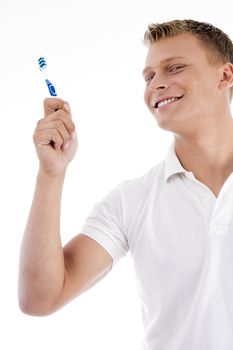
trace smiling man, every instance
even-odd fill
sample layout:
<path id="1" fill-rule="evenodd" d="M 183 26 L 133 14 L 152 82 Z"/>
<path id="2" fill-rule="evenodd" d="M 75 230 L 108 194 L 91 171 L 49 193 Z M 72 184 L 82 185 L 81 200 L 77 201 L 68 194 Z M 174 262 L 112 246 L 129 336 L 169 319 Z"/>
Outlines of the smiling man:
<path id="1" fill-rule="evenodd" d="M 175 21 L 150 25 L 144 36 L 148 49 L 143 75 L 145 80 L 145 101 L 159 127 L 173 133 L 174 137 L 166 158 L 140 177 L 122 182 L 113 189 L 100 201 L 95 204 L 78 235 L 62 248 L 60 234 L 60 213 L 62 189 L 67 168 L 77 149 L 77 139 L 69 105 L 60 99 L 46 99 L 44 105 L 45 117 L 39 121 L 35 130 L 34 141 L 40 164 L 33 201 L 22 243 L 19 276 L 19 303 L 23 312 L 33 315 L 47 315 L 56 311 L 65 304 L 91 287 L 107 274 L 118 260 L 130 251 L 134 263 L 145 331 L 143 350 L 232 350 L 233 338 L 233 123 L 230 106 L 233 81 L 233 44 L 227 35 L 210 24 L 191 20 Z"/>
<path id="2" fill-rule="evenodd" d="M 224 183 L 233 170 L 233 124 L 230 106 L 232 92 L 230 88 L 233 84 L 233 53 L 231 40 L 219 30 L 209 25 L 203 26 L 191 20 L 185 22 L 177 21 L 172 22 L 169 33 L 169 26 L 162 27 L 154 25 L 149 26 L 149 30 L 145 35 L 146 43 L 150 44 L 143 74 L 146 82 L 145 101 L 151 112 L 156 118 L 159 127 L 173 132 L 176 153 L 181 163 L 186 170 L 192 171 L 195 178 L 209 187 L 216 197 Z M 179 35 L 174 35 L 175 31 L 180 31 Z"/>

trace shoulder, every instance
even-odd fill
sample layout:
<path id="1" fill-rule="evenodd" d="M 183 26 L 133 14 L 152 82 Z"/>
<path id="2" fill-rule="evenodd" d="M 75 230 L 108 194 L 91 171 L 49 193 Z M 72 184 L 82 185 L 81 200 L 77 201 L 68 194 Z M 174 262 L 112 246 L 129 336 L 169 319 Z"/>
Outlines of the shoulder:
<path id="1" fill-rule="evenodd" d="M 165 160 L 162 160 L 143 174 L 141 176 L 126 180 L 122 182 L 117 186 L 120 193 L 124 201 L 125 200 L 129 199 L 133 200 L 137 200 L 140 198 L 141 201 L 145 197 L 152 191 L 154 192 L 160 188 L 164 180 Z"/>
<path id="2" fill-rule="evenodd" d="M 164 178 L 165 160 L 162 160 L 151 168 L 145 173 L 137 177 L 125 180 L 119 183 L 106 194 L 105 195 L 100 202 L 97 203 L 99 209 L 100 205 L 109 212 L 116 213 L 120 213 L 124 216 L 122 213 L 126 214 L 134 211 L 136 212 L 152 199 L 153 200 L 157 197 L 162 187 L 164 182 Z"/>

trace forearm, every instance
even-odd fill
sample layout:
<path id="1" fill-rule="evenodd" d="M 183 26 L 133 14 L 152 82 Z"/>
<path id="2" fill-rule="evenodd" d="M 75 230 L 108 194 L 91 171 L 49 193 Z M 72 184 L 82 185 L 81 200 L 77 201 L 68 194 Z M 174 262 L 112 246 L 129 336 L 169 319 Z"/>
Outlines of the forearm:
<path id="1" fill-rule="evenodd" d="M 22 310 L 28 313 L 43 314 L 49 312 L 49 308 L 60 292 L 64 283 L 65 269 L 63 252 L 60 235 L 60 214 L 62 190 L 65 175 L 51 177 L 51 175 L 47 175 L 39 171 L 37 178 L 35 192 L 24 235 L 21 248 L 19 276 L 19 301 Z"/>

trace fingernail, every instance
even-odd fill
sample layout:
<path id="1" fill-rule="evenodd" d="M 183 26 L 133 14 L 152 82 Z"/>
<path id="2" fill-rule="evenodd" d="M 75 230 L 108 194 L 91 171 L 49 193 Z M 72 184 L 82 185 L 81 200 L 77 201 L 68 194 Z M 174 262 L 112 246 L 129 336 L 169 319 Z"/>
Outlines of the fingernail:
<path id="1" fill-rule="evenodd" d="M 69 142 L 65 144 L 64 149 L 65 150 L 67 150 L 69 146 Z"/>
<path id="2" fill-rule="evenodd" d="M 69 112 L 70 111 L 69 106 L 69 105 L 66 101 L 63 106 L 63 107 L 65 110 L 65 111 Z"/>

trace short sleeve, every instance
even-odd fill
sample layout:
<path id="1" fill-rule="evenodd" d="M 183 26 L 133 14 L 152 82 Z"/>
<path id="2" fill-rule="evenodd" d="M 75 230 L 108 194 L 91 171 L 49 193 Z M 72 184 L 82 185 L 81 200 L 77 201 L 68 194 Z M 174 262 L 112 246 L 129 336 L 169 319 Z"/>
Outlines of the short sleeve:
<path id="1" fill-rule="evenodd" d="M 121 194 L 121 184 L 119 184 L 98 202 L 94 206 L 84 222 L 83 226 L 81 228 L 81 233 L 93 239 L 101 245 L 111 256 L 113 260 L 113 265 L 121 258 L 126 254 L 129 248 L 128 246 L 128 242 L 125 235 L 124 228 L 124 218 L 122 201 Z"/>

